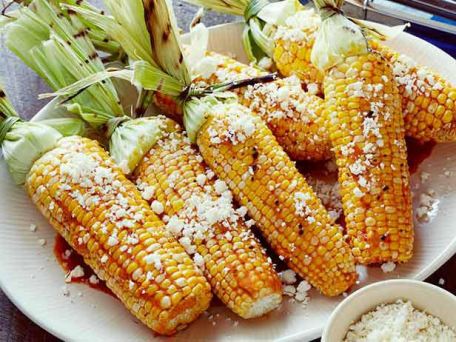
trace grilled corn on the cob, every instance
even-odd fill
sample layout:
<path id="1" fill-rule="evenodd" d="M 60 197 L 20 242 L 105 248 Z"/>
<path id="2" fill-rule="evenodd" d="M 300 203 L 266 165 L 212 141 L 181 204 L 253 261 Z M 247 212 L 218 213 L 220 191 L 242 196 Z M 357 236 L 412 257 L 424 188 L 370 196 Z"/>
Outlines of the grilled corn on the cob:
<path id="1" fill-rule="evenodd" d="M 323 99 L 304 91 L 296 77 L 291 77 L 284 79 L 280 79 L 267 84 L 258 84 L 235 90 L 240 102 L 264 120 L 275 136 L 278 142 L 293 160 L 325 160 L 331 158 L 331 148 L 326 127 L 322 115 L 323 107 Z M 227 56 L 212 52 L 208 52 L 202 64 L 210 64 L 215 69 L 212 73 L 196 76 L 193 82 L 198 85 L 202 86 L 259 76 L 266 74 L 257 68 L 243 64 Z M 177 119 L 182 116 L 182 110 L 172 97 L 158 92 L 155 95 L 155 104 L 166 114 Z"/>
<path id="2" fill-rule="evenodd" d="M 246 207 L 250 216 L 254 219 L 262 234 L 275 251 L 282 257 L 289 267 L 326 295 L 333 296 L 342 293 L 356 281 L 353 257 L 339 227 L 335 224 L 317 197 L 297 170 L 265 124 L 258 116 L 253 115 L 243 106 L 234 104 L 229 106 L 221 105 L 211 109 L 210 118 L 199 131 L 197 143 L 203 157 L 219 178 L 225 181 L 240 204 Z"/>
<path id="3" fill-rule="evenodd" d="M 307 9 L 301 8 L 292 16 L 288 18 L 284 24 L 278 27 L 273 39 L 274 45 L 272 58 L 277 68 L 281 74 L 285 76 L 296 75 L 306 84 L 315 87 L 318 94 L 322 91 L 321 86 L 323 79 L 323 73 L 314 66 L 311 62 L 311 53 L 315 39 L 316 33 L 321 23 L 320 16 L 312 9 Z"/>
<path id="4" fill-rule="evenodd" d="M 162 334 L 172 334 L 181 329 L 198 317 L 209 305 L 211 298 L 210 287 L 200 271 L 194 264 L 184 250 L 165 229 L 163 222 L 152 212 L 135 187 L 114 164 L 108 155 L 95 141 L 78 137 L 62 138 L 54 149 L 35 162 L 26 180 L 27 192 L 41 212 L 76 251 L 83 256 L 85 261 L 135 316 L 151 328 Z"/>
<path id="5" fill-rule="evenodd" d="M 333 11 L 333 16 L 327 15 L 326 27 L 322 25 L 320 35 L 314 46 L 320 49 L 312 52 L 315 63 L 328 72 L 323 82 L 330 136 L 339 169 L 339 182 L 348 235 L 355 258 L 362 264 L 389 262 L 406 262 L 412 255 L 414 237 L 409 174 L 399 91 L 393 79 L 393 70 L 378 52 L 369 52 L 361 29 L 343 17 L 338 11 L 341 1 L 327 0 L 316 0 L 317 7 L 324 11 Z M 325 56 L 325 47 L 334 46 L 335 39 L 348 43 L 337 50 L 333 50 Z M 339 36 L 336 32 L 343 31 L 341 25 L 348 29 Z"/>
<path id="6" fill-rule="evenodd" d="M 204 274 L 210 283 L 215 294 L 229 308 L 244 318 L 258 317 L 277 307 L 281 301 L 281 282 L 258 241 L 254 238 L 243 219 L 247 209 L 242 207 L 237 209 L 233 207 L 231 194 L 224 182 L 215 179 L 214 174 L 203 162 L 201 157 L 173 121 L 161 117 L 156 119 L 160 125 L 168 126 L 164 135 L 146 155 L 135 171 L 134 178 L 146 200 L 153 206 L 158 206 L 167 223 L 167 228 L 179 241 L 202 269 Z"/>
<path id="7" fill-rule="evenodd" d="M 405 125 L 406 135 L 424 141 L 434 140 L 437 142 L 447 142 L 456 141 L 456 88 L 443 78 L 436 73 L 423 66 L 420 65 L 408 57 L 395 51 L 375 40 L 370 43 L 372 48 L 380 52 L 383 56 L 392 66 L 395 80 L 399 88 L 399 92 L 402 97 L 402 108 L 405 121 Z"/>

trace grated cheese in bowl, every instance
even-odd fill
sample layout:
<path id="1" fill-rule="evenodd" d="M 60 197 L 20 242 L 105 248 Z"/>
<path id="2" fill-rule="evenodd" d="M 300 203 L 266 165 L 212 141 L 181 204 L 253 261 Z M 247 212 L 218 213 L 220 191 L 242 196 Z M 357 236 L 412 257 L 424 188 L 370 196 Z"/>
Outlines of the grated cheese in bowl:
<path id="1" fill-rule="evenodd" d="M 412 305 L 410 301 L 405 302 L 399 298 L 395 303 L 387 304 L 382 304 L 374 310 L 363 315 L 359 321 L 349 326 L 349 329 L 343 342 L 405 342 L 409 341 L 420 342 L 456 342 L 456 333 L 454 329 L 449 327 L 443 323 L 436 317 L 416 309 Z"/>

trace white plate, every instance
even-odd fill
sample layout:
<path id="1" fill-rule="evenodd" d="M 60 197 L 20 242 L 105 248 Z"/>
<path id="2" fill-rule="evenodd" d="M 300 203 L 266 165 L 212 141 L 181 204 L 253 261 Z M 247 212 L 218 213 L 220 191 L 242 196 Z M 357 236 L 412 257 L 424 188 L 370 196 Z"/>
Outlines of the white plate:
<path id="1" fill-rule="evenodd" d="M 45 329 L 66 341 L 193 341 L 304 341 L 319 337 L 330 314 L 342 298 L 327 298 L 314 291 L 310 293 L 310 302 L 307 309 L 292 303 L 285 296 L 282 308 L 262 318 L 246 321 L 242 321 L 223 307 L 216 307 L 209 309 L 213 319 L 209 320 L 205 314 L 187 329 L 171 339 L 159 337 L 135 320 L 120 302 L 107 295 L 83 285 L 73 284 L 68 286 L 71 292 L 70 298 L 62 296 L 60 292 L 64 282 L 64 273 L 54 258 L 52 250 L 55 232 L 38 212 L 23 190 L 12 184 L 2 161 L 0 168 L 0 285 L 12 301 L 29 317 Z M 437 269 L 456 252 L 456 144 L 440 144 L 413 177 L 415 197 L 432 187 L 438 194 L 438 201 L 430 223 L 424 224 L 416 222 L 416 242 L 415 255 L 409 263 L 399 267 L 393 273 L 385 274 L 378 268 L 361 268 L 361 286 L 376 281 L 393 278 L 410 278 L 423 280 Z M 456 84 L 456 61 L 437 48 L 419 39 L 406 34 L 402 34 L 391 43 L 394 48 L 411 56 L 419 62 L 433 68 Z M 240 60 L 245 60 L 240 38 L 243 24 L 229 24 L 211 28 L 210 48 L 220 52 L 235 54 Z M 429 172 L 432 176 L 426 184 L 422 185 L 419 180 L 420 171 Z M 38 225 L 38 230 L 35 234 L 28 230 L 31 223 Z M 40 238 L 46 238 L 47 245 L 42 247 L 36 242 Z M 453 172 L 454 176 L 449 178 L 444 176 L 444 168 Z M 76 296 L 80 290 L 84 297 Z M 234 321 L 240 321 L 235 328 Z"/>

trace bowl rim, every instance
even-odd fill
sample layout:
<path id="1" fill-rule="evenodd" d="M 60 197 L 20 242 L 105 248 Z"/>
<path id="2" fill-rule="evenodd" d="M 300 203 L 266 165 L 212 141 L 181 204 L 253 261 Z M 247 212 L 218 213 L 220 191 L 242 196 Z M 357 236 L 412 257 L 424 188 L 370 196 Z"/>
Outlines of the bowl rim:
<path id="1" fill-rule="evenodd" d="M 406 285 L 418 288 L 424 288 L 437 293 L 442 297 L 452 301 L 456 308 L 456 295 L 436 285 L 422 281 L 411 279 L 391 279 L 389 280 L 379 281 L 361 288 L 352 293 L 337 306 L 332 313 L 329 318 L 323 331 L 321 338 L 321 342 L 329 342 L 328 336 L 331 331 L 332 323 L 337 320 L 347 307 L 351 305 L 354 300 L 361 295 L 367 292 L 375 292 L 380 287 L 399 285 Z M 380 301 L 374 305 L 377 306 L 386 302 L 384 301 Z M 359 312 L 359 316 L 368 312 Z M 397 299 L 394 295 L 391 299 Z"/>

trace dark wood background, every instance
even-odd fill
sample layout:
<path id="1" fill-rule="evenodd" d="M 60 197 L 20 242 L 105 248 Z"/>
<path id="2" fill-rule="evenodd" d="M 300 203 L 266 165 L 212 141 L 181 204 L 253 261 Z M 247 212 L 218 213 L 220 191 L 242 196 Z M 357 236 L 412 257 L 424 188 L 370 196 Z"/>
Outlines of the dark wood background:
<path id="1" fill-rule="evenodd" d="M 0 42 L 0 76 L 4 81 L 7 90 L 11 97 L 16 109 L 26 118 L 32 117 L 44 104 L 45 102 L 36 100 L 37 95 L 48 91 L 47 86 L 29 69 L 6 49 L 3 40 Z M 17 309 L 0 289 L 0 342 L 56 342 L 60 340 L 45 331 L 31 321 Z M 456 266 L 456 255 L 432 275 L 427 281 L 437 285 L 440 279 L 444 279 L 445 283 L 441 287 L 456 295 L 456 278 L 455 274 Z M 195 7 L 181 2 L 177 0 L 174 5 L 179 26 L 186 31 L 188 26 L 196 11 Z M 205 24 L 209 26 L 240 19 L 215 13 L 211 13 L 204 18 Z M 95 4 L 99 5 L 99 1 L 94 1 Z"/>

